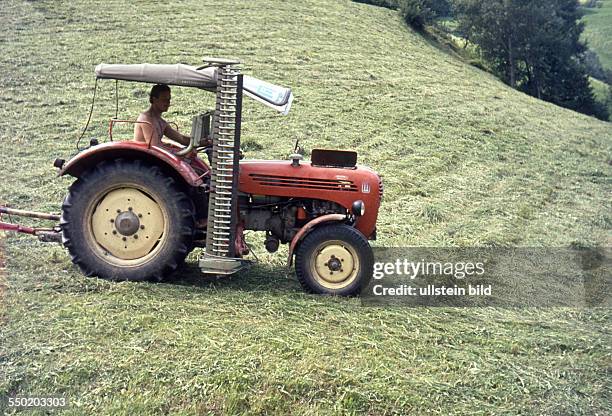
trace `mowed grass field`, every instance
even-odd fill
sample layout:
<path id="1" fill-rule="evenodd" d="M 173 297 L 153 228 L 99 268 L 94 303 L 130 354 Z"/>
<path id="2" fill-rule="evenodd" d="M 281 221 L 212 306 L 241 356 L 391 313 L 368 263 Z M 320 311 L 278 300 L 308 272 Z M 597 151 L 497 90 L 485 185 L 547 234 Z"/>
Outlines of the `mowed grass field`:
<path id="1" fill-rule="evenodd" d="M 586 24 L 583 36 L 587 40 L 588 44 L 599 56 L 602 66 L 607 69 L 612 69 L 612 1 L 608 0 L 601 0 L 601 7 L 591 8 L 584 8 L 585 15 L 584 20 Z"/>
<path id="2" fill-rule="evenodd" d="M 396 12 L 347 1 L 215 1 L 122 2 L 5 0 L 0 7 L 0 151 L 2 155 L 0 203 L 19 208 L 56 212 L 72 179 L 57 177 L 51 161 L 76 153 L 75 142 L 87 118 L 94 82 L 93 68 L 99 63 L 199 63 L 203 56 L 240 57 L 244 73 L 293 88 L 296 99 L 291 114 L 283 117 L 245 100 L 243 131 L 247 158 L 286 158 L 298 138 L 307 151 L 319 147 L 358 150 L 360 162 L 380 172 L 385 183 L 385 196 L 378 224 L 378 246 L 609 246 L 611 222 L 612 125 L 537 100 L 510 89 L 491 76 L 448 55 L 404 26 Z M 365 308 L 358 299 L 326 298 L 303 294 L 292 272 L 284 266 L 284 253 L 268 255 L 256 235 L 246 236 L 261 262 L 248 272 L 227 279 L 211 280 L 199 275 L 195 253 L 169 284 L 115 283 L 82 277 L 61 247 L 10 234 L 0 240 L 0 414 L 17 413 L 7 405 L 9 396 L 66 396 L 71 404 L 63 414 L 374 414 L 610 414 L 610 309 Z M 172 107 L 166 117 L 188 132 L 191 117 L 214 102 L 211 94 L 175 87 Z M 115 114 L 114 81 L 100 81 L 92 125 L 84 139 L 104 138 L 108 120 Z M 119 83 L 119 117 L 133 118 L 147 106 L 146 85 Z"/>

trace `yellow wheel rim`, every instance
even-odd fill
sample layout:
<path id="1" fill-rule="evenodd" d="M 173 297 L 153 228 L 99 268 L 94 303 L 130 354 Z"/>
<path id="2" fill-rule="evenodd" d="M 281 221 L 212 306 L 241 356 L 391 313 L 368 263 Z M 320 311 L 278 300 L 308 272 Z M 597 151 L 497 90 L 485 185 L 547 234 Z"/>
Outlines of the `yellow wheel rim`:
<path id="1" fill-rule="evenodd" d="M 110 256 L 114 257 L 113 261 L 120 264 L 129 264 L 138 259 L 142 259 L 152 252 L 159 244 L 163 236 L 166 224 L 164 215 L 158 203 L 141 190 L 134 188 L 119 188 L 109 192 L 102 197 L 94 208 L 90 224 L 93 237 L 106 259 Z"/>
<path id="2" fill-rule="evenodd" d="M 358 256 L 354 248 L 344 242 L 337 240 L 323 242 L 314 250 L 310 266 L 312 275 L 320 285 L 328 289 L 341 289 L 351 284 L 355 279 L 359 273 L 360 265 Z"/>

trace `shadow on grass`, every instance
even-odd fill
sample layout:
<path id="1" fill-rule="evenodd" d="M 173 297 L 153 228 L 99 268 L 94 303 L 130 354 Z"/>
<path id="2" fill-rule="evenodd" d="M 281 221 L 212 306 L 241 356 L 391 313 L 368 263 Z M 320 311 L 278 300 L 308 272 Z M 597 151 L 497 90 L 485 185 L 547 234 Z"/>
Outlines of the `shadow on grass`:
<path id="1" fill-rule="evenodd" d="M 301 288 L 295 277 L 293 270 L 283 266 L 261 263 L 255 264 L 251 268 L 229 276 L 211 275 L 202 273 L 197 263 L 186 263 L 163 283 L 172 285 L 193 287 L 205 289 L 213 287 L 219 289 L 238 290 L 244 292 L 271 292 L 301 293 Z"/>

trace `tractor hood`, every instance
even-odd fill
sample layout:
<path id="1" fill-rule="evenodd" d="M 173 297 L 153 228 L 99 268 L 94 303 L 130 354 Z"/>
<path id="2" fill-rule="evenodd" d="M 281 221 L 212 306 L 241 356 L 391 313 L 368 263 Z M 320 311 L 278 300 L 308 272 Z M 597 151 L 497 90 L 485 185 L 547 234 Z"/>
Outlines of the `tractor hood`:
<path id="1" fill-rule="evenodd" d="M 199 88 L 210 91 L 216 91 L 217 79 L 217 67 L 208 67 L 200 69 L 193 66 L 181 64 L 145 64 L 100 64 L 95 67 L 96 78 L 155 83 Z M 286 115 L 289 111 L 293 100 L 291 89 L 279 86 L 249 76 L 244 74 L 243 83 L 244 94 L 251 98 Z"/>
<path id="2" fill-rule="evenodd" d="M 366 209 L 365 215 L 358 220 L 357 227 L 365 236 L 370 236 L 374 231 L 383 191 L 381 178 L 372 170 L 362 165 L 351 169 L 314 166 L 309 162 L 304 161 L 295 166 L 289 161 L 260 161 L 246 160 L 240 162 L 239 190 L 245 194 L 314 199 L 335 202 L 349 210 L 355 201 L 361 200 L 365 203 Z"/>

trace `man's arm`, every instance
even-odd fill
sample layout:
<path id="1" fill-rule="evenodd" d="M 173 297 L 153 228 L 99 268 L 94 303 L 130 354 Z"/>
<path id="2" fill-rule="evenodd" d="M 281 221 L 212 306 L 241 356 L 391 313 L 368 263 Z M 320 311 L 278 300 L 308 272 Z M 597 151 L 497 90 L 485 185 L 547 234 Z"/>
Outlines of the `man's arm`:
<path id="1" fill-rule="evenodd" d="M 177 142 L 187 146 L 190 142 L 191 138 L 178 132 L 167 124 L 163 132 L 165 136 Z"/>

